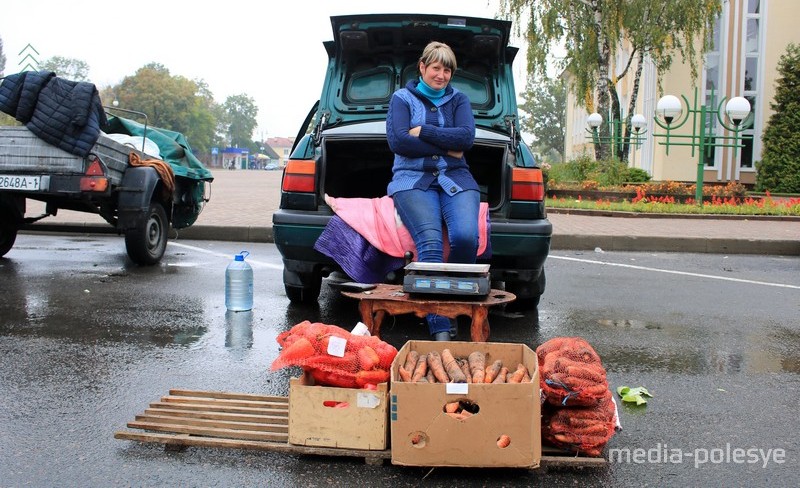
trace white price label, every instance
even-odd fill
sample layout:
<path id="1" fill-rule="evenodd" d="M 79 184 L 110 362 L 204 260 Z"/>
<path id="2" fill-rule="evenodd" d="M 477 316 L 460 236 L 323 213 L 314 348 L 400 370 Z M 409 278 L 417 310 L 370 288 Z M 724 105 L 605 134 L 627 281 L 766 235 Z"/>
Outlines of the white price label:
<path id="1" fill-rule="evenodd" d="M 343 357 L 345 353 L 346 343 L 347 345 L 347 340 L 336 336 L 331 336 L 329 340 L 327 351 L 328 355 L 339 357 Z"/>
<path id="2" fill-rule="evenodd" d="M 373 393 L 359 392 L 357 395 L 357 408 L 376 408 L 380 405 L 381 401 L 379 396 Z"/>
<path id="3" fill-rule="evenodd" d="M 464 395 L 468 394 L 468 383 L 446 383 L 446 394 L 453 394 Z"/>

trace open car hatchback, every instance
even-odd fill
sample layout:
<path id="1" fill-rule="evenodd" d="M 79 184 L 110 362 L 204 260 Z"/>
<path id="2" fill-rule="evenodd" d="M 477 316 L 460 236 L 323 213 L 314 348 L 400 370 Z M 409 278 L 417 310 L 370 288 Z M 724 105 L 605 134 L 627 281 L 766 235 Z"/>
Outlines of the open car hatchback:
<path id="1" fill-rule="evenodd" d="M 383 198 L 392 175 L 393 155 L 387 143 L 385 121 L 392 93 L 418 76 L 417 63 L 424 46 L 435 39 L 451 46 L 459 62 L 450 84 L 470 97 L 476 125 L 475 143 L 464 156 L 489 208 L 491 257 L 477 262 L 490 264 L 492 285 L 517 294 L 517 308 L 535 308 L 545 287 L 544 265 L 550 248 L 552 225 L 546 218 L 542 172 L 527 145 L 521 140 L 512 65 L 518 48 L 508 46 L 511 22 L 501 20 L 426 14 L 369 14 L 332 17 L 333 40 L 323 43 L 328 56 L 328 66 L 319 102 L 312 108 L 298 134 L 283 176 L 280 208 L 273 216 L 274 239 L 284 262 L 283 282 L 288 299 L 299 302 L 316 301 L 323 278 L 340 269 L 334 261 L 313 248 L 334 212 L 324 201 L 324 196 L 348 198 Z M 402 268 L 386 276 L 386 281 L 402 280 Z"/>

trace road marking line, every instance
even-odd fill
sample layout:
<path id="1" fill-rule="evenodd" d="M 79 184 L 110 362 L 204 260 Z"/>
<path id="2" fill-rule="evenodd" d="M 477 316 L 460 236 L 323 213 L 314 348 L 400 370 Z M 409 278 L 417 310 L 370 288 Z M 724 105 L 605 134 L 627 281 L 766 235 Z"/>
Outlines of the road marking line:
<path id="1" fill-rule="evenodd" d="M 230 255 L 226 253 L 222 253 L 180 243 L 172 242 L 168 242 L 168 245 L 179 247 L 219 257 L 230 258 Z M 279 270 L 283 270 L 283 264 L 279 265 L 272 263 L 261 262 L 261 261 L 251 259 L 247 259 L 248 263 L 255 267 L 264 267 Z"/>
<path id="2" fill-rule="evenodd" d="M 562 260 L 604 265 L 649 271 L 653 271 L 672 274 L 729 281 L 741 283 L 752 284 L 784 288 L 796 289 L 800 290 L 800 286 L 794 285 L 758 281 L 704 274 L 663 269 L 635 265 L 616 263 L 611 263 L 594 260 L 567 257 L 563 256 L 555 256 L 551 254 L 547 259 L 560 259 Z"/>

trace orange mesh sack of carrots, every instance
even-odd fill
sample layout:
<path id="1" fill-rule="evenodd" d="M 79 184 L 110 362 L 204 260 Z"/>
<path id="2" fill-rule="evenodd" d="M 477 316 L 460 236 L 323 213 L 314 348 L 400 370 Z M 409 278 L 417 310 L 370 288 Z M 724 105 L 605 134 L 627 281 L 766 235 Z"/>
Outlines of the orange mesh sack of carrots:
<path id="1" fill-rule="evenodd" d="M 607 390 L 605 395 L 595 406 L 562 408 L 550 406 L 543 411 L 542 424 L 542 439 L 558 447 L 581 454 L 597 457 L 601 456 L 603 449 L 615 432 L 615 409 L 611 392 Z"/>
<path id="2" fill-rule="evenodd" d="M 282 349 L 270 369 L 274 371 L 289 366 L 299 366 L 309 373 L 318 385 L 352 388 L 374 388 L 378 384 L 389 380 L 391 364 L 397 354 L 397 349 L 376 337 L 355 335 L 337 326 L 303 321 L 277 336 L 276 340 Z"/>
<path id="3" fill-rule="evenodd" d="M 556 337 L 542 344 L 536 349 L 540 371 L 540 384 L 544 395 L 548 403 L 561 406 L 595 406 L 608 392 L 608 383 L 606 377 L 606 372 L 597 353 L 585 340 L 579 337 Z"/>

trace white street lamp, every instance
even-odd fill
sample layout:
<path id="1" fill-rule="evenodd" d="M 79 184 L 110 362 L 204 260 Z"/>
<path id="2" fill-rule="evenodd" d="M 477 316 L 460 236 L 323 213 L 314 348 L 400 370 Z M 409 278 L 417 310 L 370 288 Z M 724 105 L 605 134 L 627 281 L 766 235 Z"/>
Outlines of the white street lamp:
<path id="1" fill-rule="evenodd" d="M 647 124 L 645 117 L 641 114 L 634 114 L 631 118 L 631 125 L 636 133 L 645 128 Z"/>
<path id="2" fill-rule="evenodd" d="M 656 113 L 664 119 L 669 126 L 675 118 L 679 118 L 682 112 L 681 102 L 675 95 L 665 95 L 657 102 Z"/>
<path id="3" fill-rule="evenodd" d="M 726 114 L 737 127 L 749 114 L 751 109 L 749 101 L 743 97 L 733 97 L 727 103 L 725 109 Z"/>
<path id="4" fill-rule="evenodd" d="M 596 129 L 601 125 L 603 121 L 602 117 L 599 113 L 595 112 L 591 114 L 590 114 L 587 119 L 587 123 L 591 129 Z"/>

